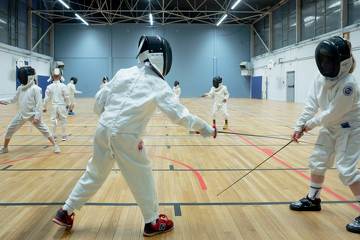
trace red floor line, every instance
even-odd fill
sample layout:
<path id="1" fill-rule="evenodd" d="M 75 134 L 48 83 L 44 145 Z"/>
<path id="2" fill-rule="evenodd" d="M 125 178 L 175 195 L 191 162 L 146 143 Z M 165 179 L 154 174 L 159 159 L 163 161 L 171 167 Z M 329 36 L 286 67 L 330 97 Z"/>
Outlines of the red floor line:
<path id="1" fill-rule="evenodd" d="M 161 156 L 153 156 L 155 157 L 171 161 L 179 165 L 183 166 L 188 169 L 191 170 L 198 180 L 199 183 L 202 190 L 206 191 L 207 190 L 207 186 L 200 172 L 196 170 L 191 166 L 183 162 L 177 160 L 171 159 L 167 157 Z"/>
<path id="2" fill-rule="evenodd" d="M 250 140 L 243 136 L 237 136 L 245 142 L 254 147 L 259 151 L 264 153 L 268 156 L 271 156 L 272 152 L 273 151 L 269 151 L 269 149 L 264 149 L 257 146 Z M 346 201 L 347 199 L 341 195 L 339 194 L 338 194 L 330 188 L 325 186 L 323 189 L 325 192 L 331 195 L 337 199 L 341 201 Z M 290 168 L 294 168 L 294 166 L 276 156 L 273 156 L 272 158 L 282 165 L 287 167 Z M 310 180 L 310 176 L 306 174 L 299 170 L 293 170 L 296 174 L 307 180 Z M 352 203 L 348 203 L 348 205 L 352 207 L 354 209 L 360 212 L 360 206 L 356 204 Z"/>
<path id="3" fill-rule="evenodd" d="M 206 191 L 207 190 L 207 186 L 200 172 L 196 170 L 191 166 L 183 162 L 165 157 L 161 156 L 153 156 L 155 157 L 171 161 L 188 169 L 191 170 L 198 180 L 199 183 L 202 190 Z M 8 161 L 0 163 L 0 165 L 1 165 L 18 162 L 42 157 L 47 157 L 45 156 L 37 156 L 35 157 L 29 157 L 13 160 Z M 48 156 L 52 155 L 53 154 L 49 154 Z"/>

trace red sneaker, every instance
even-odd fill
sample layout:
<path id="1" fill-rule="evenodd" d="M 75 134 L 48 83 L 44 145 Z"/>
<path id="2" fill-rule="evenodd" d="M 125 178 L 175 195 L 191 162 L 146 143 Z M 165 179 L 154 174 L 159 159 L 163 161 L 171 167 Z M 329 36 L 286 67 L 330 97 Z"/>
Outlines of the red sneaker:
<path id="1" fill-rule="evenodd" d="M 62 209 L 60 209 L 58 210 L 55 217 L 51 220 L 55 223 L 61 226 L 63 226 L 67 228 L 67 229 L 71 229 L 72 228 L 75 214 L 73 213 L 70 215 L 68 215 L 67 211 Z"/>
<path id="2" fill-rule="evenodd" d="M 173 230 L 174 226 L 173 221 L 169 219 L 168 218 L 166 215 L 162 214 L 160 214 L 158 219 L 156 220 L 156 224 L 149 223 L 145 224 L 144 231 L 143 235 L 146 237 L 150 237 L 155 235 L 167 232 Z"/>

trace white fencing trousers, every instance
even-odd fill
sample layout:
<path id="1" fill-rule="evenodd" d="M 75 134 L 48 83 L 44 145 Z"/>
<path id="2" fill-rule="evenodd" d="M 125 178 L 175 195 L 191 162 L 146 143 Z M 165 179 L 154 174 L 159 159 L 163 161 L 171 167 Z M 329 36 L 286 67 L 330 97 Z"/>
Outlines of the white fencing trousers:
<path id="1" fill-rule="evenodd" d="M 108 176 L 113 166 L 115 161 L 118 165 L 137 203 L 141 210 L 146 224 L 157 219 L 159 214 L 158 209 L 158 203 L 153 174 L 151 165 L 146 155 L 145 150 L 139 151 L 138 146 L 140 139 L 131 134 L 122 134 L 112 135 L 110 129 L 99 124 L 96 131 L 94 142 L 94 154 L 92 159 L 88 163 L 86 170 L 74 188 L 65 204 L 72 209 L 79 209 L 96 193 Z"/>
<path id="2" fill-rule="evenodd" d="M 32 118 L 28 119 L 23 119 L 21 115 L 20 114 L 16 114 L 16 115 L 12 120 L 8 127 L 7 128 L 5 136 L 5 139 L 10 139 L 16 131 L 17 131 L 28 121 L 32 122 Z M 31 123 L 47 138 L 48 138 L 52 135 L 51 134 L 48 128 L 44 122 L 42 121 L 41 121 L 37 124 L 35 124 Z"/>
<path id="3" fill-rule="evenodd" d="M 70 95 L 69 97 L 70 105 L 75 105 L 75 96 L 74 95 Z"/>
<path id="4" fill-rule="evenodd" d="M 180 103 L 180 97 L 177 95 L 175 95 L 175 101 L 178 103 Z"/>
<path id="5" fill-rule="evenodd" d="M 56 135 L 56 131 L 58 120 L 59 120 L 62 130 L 62 135 L 64 136 L 66 135 L 66 131 L 67 115 L 67 110 L 65 106 L 66 105 L 54 105 L 56 104 L 52 105 L 51 116 L 52 127 L 52 131 L 53 135 Z"/>
<path id="6" fill-rule="evenodd" d="M 219 112 L 224 117 L 222 118 L 228 119 L 228 114 L 227 107 L 227 103 L 215 103 L 213 104 L 212 115 L 213 119 L 217 119 L 216 118 Z"/>
<path id="7" fill-rule="evenodd" d="M 314 149 L 313 153 L 310 157 L 309 165 L 312 174 L 323 176 L 328 168 L 332 167 L 335 161 L 337 170 L 338 170 L 341 181 L 346 185 L 351 185 L 356 182 L 360 182 L 360 171 L 356 168 L 360 157 L 360 127 L 352 128 L 339 128 L 324 128 L 320 129 L 319 135 L 317 140 L 317 144 Z"/>

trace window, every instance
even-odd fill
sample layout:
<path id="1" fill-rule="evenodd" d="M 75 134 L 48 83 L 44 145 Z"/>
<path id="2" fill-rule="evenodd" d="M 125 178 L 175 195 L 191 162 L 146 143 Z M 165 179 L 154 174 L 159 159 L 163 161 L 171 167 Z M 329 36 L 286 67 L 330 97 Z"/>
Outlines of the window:
<path id="1" fill-rule="evenodd" d="M 302 3 L 301 30 L 301 40 L 305 40 L 314 37 L 315 33 L 314 34 L 315 26 L 315 22 L 316 18 L 315 11 L 315 0 L 303 0 Z"/>
<path id="2" fill-rule="evenodd" d="M 348 0 L 348 23 L 349 25 L 353 24 L 357 24 L 360 23 L 360 0 Z"/>
<path id="3" fill-rule="evenodd" d="M 27 0 L 20 0 L 18 3 L 18 9 L 17 16 L 18 14 L 17 29 L 18 29 L 17 33 L 18 35 L 17 46 L 21 48 L 26 49 L 27 47 L 27 6 Z"/>
<path id="4" fill-rule="evenodd" d="M 326 32 L 334 31 L 335 30 L 341 28 L 341 0 L 326 0 Z"/>
<path id="5" fill-rule="evenodd" d="M 8 33 L 9 29 L 9 21 L 8 12 L 9 8 L 8 1 L 0 1 L 0 42 L 7 43 L 8 43 L 9 39 Z"/>
<path id="6" fill-rule="evenodd" d="M 267 16 L 263 18 L 256 23 L 255 23 L 254 27 L 256 31 L 267 46 L 268 46 L 269 32 L 269 17 Z M 267 50 L 260 39 L 258 35 L 254 32 L 254 38 L 253 36 L 254 42 L 254 54 L 255 56 L 263 54 L 268 51 Z"/>
<path id="7" fill-rule="evenodd" d="M 301 39 L 304 40 L 309 39 L 322 34 L 341 28 L 341 0 L 302 0 L 302 15 L 301 32 L 302 30 Z"/>
<path id="8" fill-rule="evenodd" d="M 279 8 L 273 12 L 273 36 L 272 34 L 273 41 L 272 43 L 273 49 L 278 49 L 295 43 L 296 39 L 296 1 L 290 1 Z"/>

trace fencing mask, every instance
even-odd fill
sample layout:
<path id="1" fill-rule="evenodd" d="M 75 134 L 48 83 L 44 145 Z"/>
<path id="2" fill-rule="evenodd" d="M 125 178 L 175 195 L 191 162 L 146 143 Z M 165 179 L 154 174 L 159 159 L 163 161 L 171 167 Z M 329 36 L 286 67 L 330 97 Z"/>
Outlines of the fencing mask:
<path id="1" fill-rule="evenodd" d="M 35 78 L 35 69 L 29 66 L 23 66 L 25 67 L 21 67 L 18 72 L 18 76 L 19 80 L 22 85 L 27 85 L 29 82 L 34 80 Z"/>
<path id="2" fill-rule="evenodd" d="M 338 36 L 334 36 L 319 43 L 315 51 L 315 58 L 317 66 L 320 72 L 327 80 L 334 81 L 349 73 L 349 71 L 352 67 L 353 61 L 349 44 L 342 38 Z"/>
<path id="3" fill-rule="evenodd" d="M 213 78 L 213 87 L 217 88 L 221 85 L 222 81 L 222 77 L 218 76 L 217 76 Z"/>
<path id="4" fill-rule="evenodd" d="M 137 57 L 140 62 L 149 62 L 154 71 L 162 78 L 168 74 L 171 68 L 172 62 L 172 51 L 170 45 L 167 40 L 159 36 L 149 36 L 144 35 L 140 39 L 138 47 L 138 52 Z"/>

